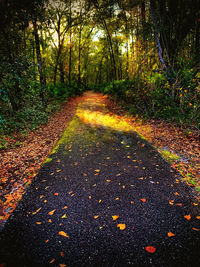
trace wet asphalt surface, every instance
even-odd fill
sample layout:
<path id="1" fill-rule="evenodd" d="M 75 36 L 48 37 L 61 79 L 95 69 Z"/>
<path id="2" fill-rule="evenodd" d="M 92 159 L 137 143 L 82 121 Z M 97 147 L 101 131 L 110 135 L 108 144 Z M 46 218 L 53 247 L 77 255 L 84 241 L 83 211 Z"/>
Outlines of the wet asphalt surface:
<path id="1" fill-rule="evenodd" d="M 83 123 L 75 132 L 71 140 L 61 143 L 57 152 L 49 156 L 52 160 L 44 165 L 27 192 L 0 234 L 0 264 L 6 264 L 2 266 L 88 266 L 200 266 L 200 230 L 199 220 L 195 217 L 200 216 L 200 209 L 196 203 L 193 191 L 186 185 L 180 181 L 179 176 L 161 157 L 153 147 L 134 133 L 127 133 L 112 130 L 112 138 L 102 140 L 102 137 L 108 129 L 104 127 L 96 128 Z M 153 254 L 145 251 L 148 246 L 153 246 L 156 250 Z M 85 138 L 83 132 L 89 132 L 91 137 L 94 133 L 95 138 Z M 191 219 L 185 219 L 185 215 L 190 215 Z M 120 223 L 124 226 L 123 231 L 119 227 Z M 114 215 L 119 216 L 116 220 L 112 219 Z M 67 236 L 59 235 L 64 232 Z M 174 236 L 167 236 L 171 232 Z"/>

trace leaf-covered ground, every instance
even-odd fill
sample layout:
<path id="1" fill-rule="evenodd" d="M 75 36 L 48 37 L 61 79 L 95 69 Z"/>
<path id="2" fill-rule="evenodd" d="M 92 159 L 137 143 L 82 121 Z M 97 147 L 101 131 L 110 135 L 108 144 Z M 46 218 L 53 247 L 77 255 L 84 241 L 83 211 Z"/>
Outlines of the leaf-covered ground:
<path id="1" fill-rule="evenodd" d="M 92 93 L 86 93 L 79 104 L 75 115 L 50 155 L 30 186 L 26 194 L 2 230 L 0 241 L 0 263 L 4 266 L 144 266 L 200 266 L 199 254 L 200 239 L 199 208 L 194 193 L 190 187 L 180 180 L 180 176 L 145 139 L 142 139 L 123 118 L 108 111 L 105 104 L 106 97 Z"/>
<path id="2" fill-rule="evenodd" d="M 36 131 L 29 132 L 27 136 L 23 138 L 20 134 L 16 134 L 11 138 L 6 138 L 10 145 L 14 144 L 17 140 L 23 143 L 22 146 L 0 151 L 0 189 L 1 193 L 0 200 L 0 227 L 9 217 L 21 199 L 23 195 L 40 168 L 47 156 L 51 151 L 76 112 L 77 105 L 81 100 L 81 96 L 76 98 L 73 98 L 62 106 L 60 111 L 56 112 L 50 119 L 47 125 L 43 125 Z"/>
<path id="3" fill-rule="evenodd" d="M 16 207 L 22 196 L 34 178 L 47 156 L 51 151 L 64 130 L 74 115 L 76 111 L 77 104 L 84 100 L 85 96 L 72 99 L 63 105 L 62 109 L 53 116 L 47 125 L 42 125 L 39 130 L 30 132 L 23 140 L 21 136 L 16 135 L 15 138 L 6 138 L 10 144 L 15 143 L 17 139 L 19 142 L 24 141 L 22 146 L 0 151 L 0 188 L 1 192 L 0 205 L 0 227 L 5 222 Z M 154 145 L 167 160 L 171 161 L 172 166 L 179 171 L 190 186 L 195 186 L 198 191 L 200 187 L 200 152 L 199 133 L 194 131 L 189 133 L 176 125 L 157 120 L 143 121 L 127 115 L 120 107 L 106 96 L 102 97 L 100 94 L 96 94 L 94 101 L 102 100 L 108 107 L 110 111 L 109 116 L 114 118 L 116 117 L 126 123 Z M 113 121 L 108 120 L 108 123 L 113 123 Z"/>

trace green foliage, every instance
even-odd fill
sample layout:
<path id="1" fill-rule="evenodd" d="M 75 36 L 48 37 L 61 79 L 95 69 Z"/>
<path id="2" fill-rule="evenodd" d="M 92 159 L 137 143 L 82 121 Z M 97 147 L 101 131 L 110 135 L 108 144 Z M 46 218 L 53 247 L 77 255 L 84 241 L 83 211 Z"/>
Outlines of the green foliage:
<path id="1" fill-rule="evenodd" d="M 78 85 L 77 83 L 73 82 L 70 83 L 72 84 L 67 84 L 57 83 L 55 87 L 53 84 L 54 83 L 51 83 L 46 86 L 46 90 L 49 96 L 54 98 L 62 100 L 72 96 L 74 96 L 82 94 L 84 90 L 85 90 L 83 85 Z"/>

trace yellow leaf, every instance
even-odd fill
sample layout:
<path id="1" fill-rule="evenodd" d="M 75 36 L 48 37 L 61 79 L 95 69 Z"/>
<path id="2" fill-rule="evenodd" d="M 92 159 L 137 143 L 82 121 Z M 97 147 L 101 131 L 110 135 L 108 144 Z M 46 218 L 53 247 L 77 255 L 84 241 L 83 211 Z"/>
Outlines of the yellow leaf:
<path id="1" fill-rule="evenodd" d="M 119 200 L 119 197 L 116 197 L 115 200 Z"/>
<path id="2" fill-rule="evenodd" d="M 184 218 L 188 220 L 191 220 L 191 215 L 185 215 Z"/>
<path id="3" fill-rule="evenodd" d="M 65 214 L 60 218 L 67 218 L 67 215 Z"/>
<path id="4" fill-rule="evenodd" d="M 118 224 L 117 227 L 121 229 L 119 230 L 123 230 L 127 227 L 126 226 L 125 224 Z"/>
<path id="5" fill-rule="evenodd" d="M 69 238 L 69 236 L 63 231 L 59 231 L 59 235 Z"/>
<path id="6" fill-rule="evenodd" d="M 113 215 L 112 217 L 114 221 L 118 219 L 119 217 L 119 215 Z"/>
<path id="7" fill-rule="evenodd" d="M 125 185 L 121 186 L 124 188 L 122 189 L 125 189 Z"/>
<path id="8" fill-rule="evenodd" d="M 194 206 L 197 206 L 199 204 L 197 203 L 193 203 Z"/>
<path id="9" fill-rule="evenodd" d="M 56 172 L 61 172 L 61 170 L 56 170 Z"/>
<path id="10" fill-rule="evenodd" d="M 89 199 L 91 199 L 91 196 L 89 196 Z"/>
<path id="11" fill-rule="evenodd" d="M 146 202 L 146 198 L 142 198 L 141 200 L 144 204 Z"/>
<path id="12" fill-rule="evenodd" d="M 110 157 L 106 157 L 106 159 L 110 159 Z"/>
<path id="13" fill-rule="evenodd" d="M 100 170 L 98 169 L 96 169 L 95 172 L 100 172 Z"/>
<path id="14" fill-rule="evenodd" d="M 170 205 L 174 205 L 174 200 L 170 200 L 169 203 Z"/>
<path id="15" fill-rule="evenodd" d="M 110 182 L 112 180 L 106 180 L 106 182 Z"/>
<path id="16" fill-rule="evenodd" d="M 55 208 L 54 210 L 53 210 L 47 214 L 52 215 L 53 215 L 56 210 Z"/>
<path id="17" fill-rule="evenodd" d="M 99 200 L 99 203 L 103 202 L 101 201 L 103 200 Z"/>
<path id="18" fill-rule="evenodd" d="M 168 237 L 171 237 L 176 235 L 171 232 L 168 232 Z"/>
<path id="19" fill-rule="evenodd" d="M 40 211 L 42 209 L 41 208 L 37 209 L 35 212 L 31 213 L 34 215 Z"/>
<path id="20" fill-rule="evenodd" d="M 93 219 L 97 219 L 99 216 L 99 215 L 97 215 L 93 217 L 95 218 Z"/>

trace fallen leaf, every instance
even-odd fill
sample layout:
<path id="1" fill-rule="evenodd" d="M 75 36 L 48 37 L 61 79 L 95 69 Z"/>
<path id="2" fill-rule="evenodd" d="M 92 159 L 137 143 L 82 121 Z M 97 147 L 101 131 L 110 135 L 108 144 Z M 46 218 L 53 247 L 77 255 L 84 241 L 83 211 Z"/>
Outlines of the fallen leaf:
<path id="1" fill-rule="evenodd" d="M 110 182 L 112 180 L 106 180 L 106 182 Z"/>
<path id="2" fill-rule="evenodd" d="M 67 218 L 67 215 L 65 214 L 60 218 Z"/>
<path id="3" fill-rule="evenodd" d="M 63 231 L 59 231 L 59 235 L 69 238 L 69 236 Z"/>
<path id="4" fill-rule="evenodd" d="M 61 170 L 56 170 L 56 172 L 61 172 Z"/>
<path id="5" fill-rule="evenodd" d="M 191 215 L 185 215 L 184 218 L 188 220 L 188 221 L 191 220 Z"/>
<path id="6" fill-rule="evenodd" d="M 91 199 L 91 196 L 89 196 L 89 199 Z"/>
<path id="7" fill-rule="evenodd" d="M 58 193 L 54 193 L 55 196 L 58 196 L 60 194 Z"/>
<path id="8" fill-rule="evenodd" d="M 36 222 L 36 224 L 40 225 L 42 223 L 40 222 Z"/>
<path id="9" fill-rule="evenodd" d="M 114 221 L 118 219 L 119 217 L 119 215 L 113 215 L 112 217 Z"/>
<path id="10" fill-rule="evenodd" d="M 174 205 L 174 200 L 169 200 L 169 204 L 172 205 Z"/>
<path id="11" fill-rule="evenodd" d="M 54 259 L 52 259 L 49 263 L 51 264 L 52 263 L 56 260 Z"/>
<path id="12" fill-rule="evenodd" d="M 54 210 L 53 210 L 48 213 L 49 215 L 53 215 L 56 210 L 55 208 Z"/>
<path id="13" fill-rule="evenodd" d="M 95 218 L 93 219 L 97 219 L 99 216 L 99 215 L 97 215 L 93 217 Z"/>
<path id="14" fill-rule="evenodd" d="M 133 200 L 132 202 L 131 200 L 131 204 L 134 204 Z"/>
<path id="15" fill-rule="evenodd" d="M 155 253 L 156 249 L 156 248 L 152 246 L 148 246 L 144 249 L 148 252 L 151 253 Z"/>
<path id="16" fill-rule="evenodd" d="M 35 212 L 31 213 L 34 215 L 39 212 L 42 208 L 37 209 Z"/>
<path id="17" fill-rule="evenodd" d="M 168 232 L 168 237 L 172 237 L 176 235 L 171 232 Z"/>
<path id="18" fill-rule="evenodd" d="M 59 264 L 59 267 L 66 267 L 68 265 L 64 264 Z"/>
<path id="19" fill-rule="evenodd" d="M 96 169 L 95 172 L 100 172 L 100 170 L 98 169 Z"/>
<path id="20" fill-rule="evenodd" d="M 44 242 L 48 243 L 50 241 L 48 239 Z"/>
<path id="21" fill-rule="evenodd" d="M 50 222 L 48 223 L 52 223 L 52 220 L 51 219 L 47 220 Z"/>
<path id="22" fill-rule="evenodd" d="M 194 206 L 197 206 L 199 204 L 197 203 L 193 203 Z"/>
<path id="23" fill-rule="evenodd" d="M 196 219 L 200 219 L 200 216 L 196 216 Z"/>
<path id="24" fill-rule="evenodd" d="M 175 196 L 179 196 L 180 194 L 177 192 L 174 193 Z"/>
<path id="25" fill-rule="evenodd" d="M 144 203 L 146 202 L 146 198 L 141 198 L 143 199 L 139 199 Z"/>
<path id="26" fill-rule="evenodd" d="M 62 252 L 60 252 L 61 257 L 65 256 L 64 255 L 64 253 Z"/>
<path id="27" fill-rule="evenodd" d="M 184 205 L 182 203 L 177 203 L 176 205 L 180 206 Z"/>
<path id="28" fill-rule="evenodd" d="M 117 224 L 117 227 L 121 229 L 119 230 L 123 230 L 127 227 L 126 226 L 125 224 Z"/>
<path id="29" fill-rule="evenodd" d="M 196 231 L 200 231 L 200 229 L 195 228 L 191 228 Z"/>
<path id="30" fill-rule="evenodd" d="M 67 209 L 69 207 L 65 206 L 64 205 L 63 209 Z"/>
<path id="31" fill-rule="evenodd" d="M 103 202 L 101 201 L 103 200 L 99 200 L 99 203 Z"/>

